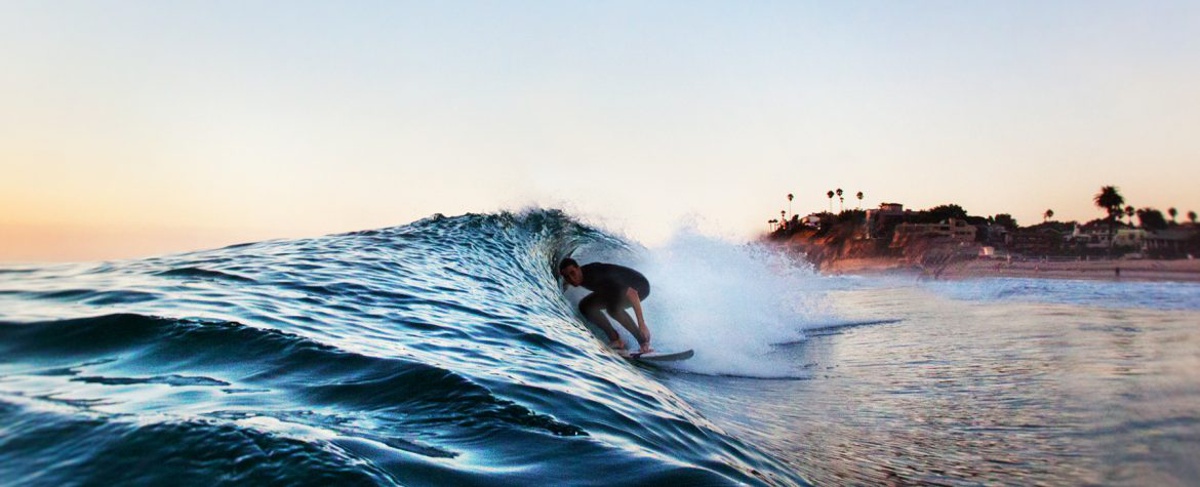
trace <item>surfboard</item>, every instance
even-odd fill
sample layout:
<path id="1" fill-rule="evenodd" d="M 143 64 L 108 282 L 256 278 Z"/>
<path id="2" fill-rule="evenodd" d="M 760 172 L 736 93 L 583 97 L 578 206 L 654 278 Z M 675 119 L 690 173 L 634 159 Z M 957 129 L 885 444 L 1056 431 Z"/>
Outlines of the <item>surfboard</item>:
<path id="1" fill-rule="evenodd" d="M 633 352 L 619 353 L 625 358 L 632 360 L 659 362 L 681 361 L 686 360 L 694 356 L 694 350 L 690 349 L 686 350 L 672 352 L 656 351 L 644 354 Z"/>

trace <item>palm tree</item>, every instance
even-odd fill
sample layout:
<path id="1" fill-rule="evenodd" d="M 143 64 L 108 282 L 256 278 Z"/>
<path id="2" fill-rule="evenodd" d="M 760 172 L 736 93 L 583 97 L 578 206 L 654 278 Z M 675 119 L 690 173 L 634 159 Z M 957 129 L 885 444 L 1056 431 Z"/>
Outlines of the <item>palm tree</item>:
<path id="1" fill-rule="evenodd" d="M 1127 217 L 1128 224 L 1132 227 L 1132 219 L 1135 214 L 1135 210 L 1133 206 L 1125 206 L 1125 214 Z"/>
<path id="2" fill-rule="evenodd" d="M 844 212 L 844 204 L 843 191 L 840 187 L 836 190 L 836 194 L 839 198 L 840 203 L 839 208 L 840 208 L 840 212 Z"/>
<path id="3" fill-rule="evenodd" d="M 1122 205 L 1124 205 L 1124 199 L 1120 194 L 1118 188 L 1111 186 L 1103 186 L 1100 191 L 1094 197 L 1094 202 L 1096 206 L 1106 211 L 1110 232 L 1110 251 L 1112 248 L 1112 244 L 1116 229 L 1116 220 L 1122 213 Z"/>
<path id="4" fill-rule="evenodd" d="M 794 194 L 790 193 L 786 195 L 789 203 L 788 212 L 791 213 L 792 211 L 792 202 L 794 198 Z"/>
<path id="5" fill-rule="evenodd" d="M 767 223 L 769 224 L 770 231 L 774 231 L 775 229 L 775 225 L 778 221 L 774 219 L 770 219 Z"/>
<path id="6" fill-rule="evenodd" d="M 1176 208 L 1171 206 L 1168 210 L 1168 214 L 1171 218 L 1171 222 L 1173 225 L 1176 224 L 1176 217 L 1178 212 Z"/>
<path id="7" fill-rule="evenodd" d="M 860 192 L 857 192 L 856 196 L 859 201 L 859 209 L 861 209 L 861 207 L 862 201 L 864 197 L 864 193 L 862 191 L 858 191 Z"/>
<path id="8" fill-rule="evenodd" d="M 835 195 L 834 191 L 830 190 L 826 194 L 830 201 L 829 202 L 829 211 L 831 214 L 832 210 L 832 199 Z"/>
<path id="9" fill-rule="evenodd" d="M 1192 224 L 1196 224 L 1197 222 L 1197 213 L 1194 211 L 1188 211 L 1187 215 Z"/>
<path id="10" fill-rule="evenodd" d="M 1049 219 L 1053 217 L 1055 212 L 1051 209 L 1047 209 L 1044 213 L 1044 223 L 1049 221 Z"/>
<path id="11" fill-rule="evenodd" d="M 1123 198 L 1120 194 L 1118 188 L 1111 186 L 1104 186 L 1099 193 L 1094 196 L 1094 202 L 1097 207 L 1106 211 L 1111 219 L 1115 219 L 1115 217 L 1120 211 L 1125 202 Z"/>

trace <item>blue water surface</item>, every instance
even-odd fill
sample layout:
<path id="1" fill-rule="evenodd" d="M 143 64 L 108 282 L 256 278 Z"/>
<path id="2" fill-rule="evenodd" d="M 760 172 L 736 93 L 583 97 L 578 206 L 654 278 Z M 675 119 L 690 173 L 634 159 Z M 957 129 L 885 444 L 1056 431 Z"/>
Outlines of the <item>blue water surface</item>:
<path id="1" fill-rule="evenodd" d="M 556 261 L 582 245 L 621 248 L 621 241 L 577 224 L 557 211 L 534 211 L 523 214 L 437 216 L 402 227 L 309 239 L 265 242 L 181 255 L 121 262 L 5 268 L 0 280 L 0 478 L 17 485 L 108 484 L 178 484 L 631 485 L 802 484 L 803 480 L 770 456 L 726 434 L 647 373 L 605 349 L 583 325 L 552 272 Z"/>
<path id="2" fill-rule="evenodd" d="M 270 241 L 171 256 L 117 262 L 0 266 L 0 483 L 15 485 L 1038 485 L 1197 485 L 1200 447 L 1200 287 L 1194 284 L 1016 279 L 925 281 L 901 277 L 824 277 L 785 253 L 684 232 L 659 248 L 646 248 L 578 222 L 556 210 L 533 210 L 518 214 L 439 216 L 392 228 L 307 239 Z M 645 306 L 656 346 L 697 352 L 686 362 L 653 366 L 629 362 L 612 352 L 575 311 L 581 291 L 564 289 L 553 272 L 560 257 L 631 264 L 648 275 L 654 289 Z"/>

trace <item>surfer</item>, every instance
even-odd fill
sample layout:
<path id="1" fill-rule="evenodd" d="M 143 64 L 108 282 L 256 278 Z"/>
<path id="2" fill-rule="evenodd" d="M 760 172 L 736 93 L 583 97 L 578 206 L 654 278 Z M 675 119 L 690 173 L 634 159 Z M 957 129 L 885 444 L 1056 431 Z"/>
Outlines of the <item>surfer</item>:
<path id="1" fill-rule="evenodd" d="M 582 266 L 570 258 L 564 258 L 559 265 L 559 271 L 568 285 L 583 287 L 591 291 L 579 304 L 579 309 L 589 321 L 602 329 L 609 339 L 612 348 L 622 351 L 626 349 L 626 344 L 602 312 L 602 310 L 618 322 L 638 340 L 640 347 L 639 353 L 645 354 L 653 351 L 650 345 L 651 335 L 645 321 L 641 303 L 650 295 L 650 285 L 644 275 L 630 268 L 614 264 L 600 263 L 592 263 Z M 636 324 L 625 310 L 631 307 L 635 310 Z"/>

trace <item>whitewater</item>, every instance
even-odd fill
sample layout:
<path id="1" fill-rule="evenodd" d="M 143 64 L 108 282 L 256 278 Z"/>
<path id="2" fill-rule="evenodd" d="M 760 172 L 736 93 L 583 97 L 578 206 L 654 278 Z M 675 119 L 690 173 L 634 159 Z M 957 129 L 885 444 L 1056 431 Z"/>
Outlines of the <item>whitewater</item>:
<path id="1" fill-rule="evenodd" d="M 1025 280 L 920 281 L 909 277 L 825 277 L 795 258 L 769 248 L 682 231 L 664 246 L 648 248 L 552 209 L 430 218 L 397 227 L 315 238 L 269 241 L 146 259 L 93 263 L 0 266 L 0 482 L 15 485 L 318 485 L 686 485 L 1037 484 L 1196 485 L 1200 471 L 1200 286 L 1193 284 Z M 644 307 L 657 349 L 695 349 L 695 359 L 659 366 L 632 363 L 614 354 L 576 312 L 581 289 L 565 289 L 553 269 L 566 256 L 633 266 L 649 278 L 654 290 Z"/>

